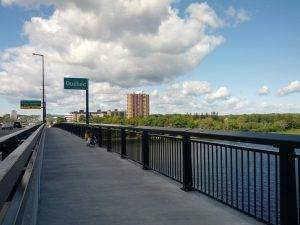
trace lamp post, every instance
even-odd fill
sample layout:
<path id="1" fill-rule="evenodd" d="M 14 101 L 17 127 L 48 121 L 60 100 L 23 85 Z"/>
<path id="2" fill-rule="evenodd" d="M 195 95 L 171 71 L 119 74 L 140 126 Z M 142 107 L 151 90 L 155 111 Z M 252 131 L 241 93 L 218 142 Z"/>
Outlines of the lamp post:
<path id="1" fill-rule="evenodd" d="M 45 81 L 44 77 L 45 73 L 44 68 L 44 55 L 36 53 L 33 53 L 34 56 L 38 56 L 42 57 L 42 100 L 43 116 L 43 123 L 46 123 L 46 110 L 45 95 L 45 84 L 44 79 Z"/>

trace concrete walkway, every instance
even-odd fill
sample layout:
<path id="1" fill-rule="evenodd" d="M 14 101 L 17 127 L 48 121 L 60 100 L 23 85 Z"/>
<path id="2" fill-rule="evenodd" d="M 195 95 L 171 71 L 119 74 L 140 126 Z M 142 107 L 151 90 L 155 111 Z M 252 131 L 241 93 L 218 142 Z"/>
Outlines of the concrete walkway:
<path id="1" fill-rule="evenodd" d="M 38 216 L 38 225 L 133 225 L 241 225 L 260 224 L 255 220 L 207 197 L 194 192 L 185 192 L 180 189 L 181 185 L 151 171 L 143 171 L 140 166 L 126 160 L 122 160 L 117 154 L 107 153 L 105 149 L 86 147 L 83 140 L 63 130 L 52 128 L 47 130 L 45 146 L 41 185 L 41 198 Z"/>

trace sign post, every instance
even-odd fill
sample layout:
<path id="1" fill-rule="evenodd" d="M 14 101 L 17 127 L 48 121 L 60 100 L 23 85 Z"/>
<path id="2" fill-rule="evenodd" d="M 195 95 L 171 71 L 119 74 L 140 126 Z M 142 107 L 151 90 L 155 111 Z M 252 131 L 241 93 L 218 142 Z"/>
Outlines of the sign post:
<path id="1" fill-rule="evenodd" d="M 73 78 L 65 77 L 64 80 L 64 89 L 82 90 L 86 90 L 86 123 L 88 126 L 89 122 L 89 98 L 88 83 L 88 79 L 84 78 Z"/>

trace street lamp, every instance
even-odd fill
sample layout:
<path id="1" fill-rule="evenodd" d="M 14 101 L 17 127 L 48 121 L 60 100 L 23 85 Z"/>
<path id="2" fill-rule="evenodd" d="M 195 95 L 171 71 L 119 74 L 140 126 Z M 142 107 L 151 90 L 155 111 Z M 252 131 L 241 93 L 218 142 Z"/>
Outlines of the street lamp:
<path id="1" fill-rule="evenodd" d="M 33 53 L 34 56 L 38 56 L 42 57 L 42 97 L 43 101 L 42 99 L 43 116 L 43 123 L 46 123 L 46 110 L 45 95 L 45 89 L 44 74 L 45 76 L 44 67 L 44 55 L 36 53 Z"/>

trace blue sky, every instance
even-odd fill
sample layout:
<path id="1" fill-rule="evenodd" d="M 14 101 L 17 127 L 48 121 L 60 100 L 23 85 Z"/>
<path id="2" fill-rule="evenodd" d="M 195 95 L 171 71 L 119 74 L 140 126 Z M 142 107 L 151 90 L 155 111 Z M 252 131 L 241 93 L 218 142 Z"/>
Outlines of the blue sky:
<path id="1" fill-rule="evenodd" d="M 118 84 L 124 92 L 131 90 L 142 90 L 148 92 L 158 91 L 161 95 L 168 94 L 167 90 L 169 85 L 187 81 L 200 80 L 210 83 L 212 92 L 223 86 L 229 89 L 231 95 L 226 98 L 234 97 L 247 100 L 245 107 L 253 107 L 254 102 L 262 102 L 269 105 L 263 112 L 271 112 L 274 105 L 281 104 L 284 109 L 284 103 L 295 106 L 299 105 L 300 89 L 297 85 L 289 92 L 282 96 L 278 96 L 278 89 L 288 86 L 291 82 L 300 81 L 300 60 L 300 1 L 295 0 L 285 1 L 270 1 L 252 0 L 244 1 L 229 0 L 225 1 L 205 1 L 226 24 L 215 31 L 207 31 L 223 37 L 225 41 L 206 55 L 198 65 L 173 78 L 166 81 L 148 85 L 132 85 L 128 88 L 122 84 Z M 9 48 L 17 48 L 23 45 L 29 45 L 28 35 L 22 28 L 26 21 L 30 21 L 32 17 L 40 17 L 47 20 L 59 6 L 28 6 L 24 7 L 17 4 L 6 6 L 0 6 L 0 26 L 1 30 L 0 43 L 0 54 L 4 52 Z M 9 112 L 13 109 L 18 109 L 18 99 L 5 92 L 0 92 L 0 115 Z M 237 24 L 234 17 L 230 18 L 226 13 L 229 7 L 233 7 L 236 11 L 245 10 L 249 16 L 249 20 Z M 204 1 L 181 0 L 172 4 L 172 8 L 180 10 L 178 15 L 182 18 L 186 17 L 185 10 L 191 3 L 200 3 Z M 260 96 L 257 92 L 264 85 L 268 86 L 270 93 Z M 204 112 L 214 109 L 222 111 L 222 105 L 214 106 L 209 106 L 202 111 Z M 56 110 L 53 106 L 50 112 L 67 113 L 61 106 Z M 167 113 L 176 112 L 173 106 L 161 111 Z M 298 107 L 291 109 L 287 107 L 285 112 L 300 112 Z M 239 109 L 232 113 L 246 113 L 255 111 Z M 124 108 L 124 100 L 113 106 Z M 109 107 L 99 103 L 93 107 Z M 1 67 L 2 62 L 0 57 L 0 71 L 7 71 Z M 226 110 L 222 113 L 231 113 L 231 111 Z M 186 111 L 195 112 L 192 108 Z M 160 107 L 155 111 L 160 112 Z M 155 96 L 156 102 L 160 103 Z M 283 108 L 280 112 L 284 112 Z"/>

